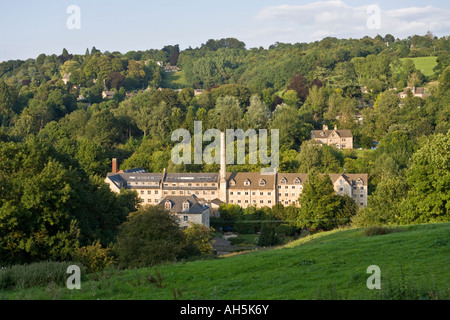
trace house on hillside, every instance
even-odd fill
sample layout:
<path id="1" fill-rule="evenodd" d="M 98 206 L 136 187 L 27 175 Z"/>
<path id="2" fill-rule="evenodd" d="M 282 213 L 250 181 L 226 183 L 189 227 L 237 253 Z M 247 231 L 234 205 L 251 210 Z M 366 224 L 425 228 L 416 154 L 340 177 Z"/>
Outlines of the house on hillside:
<path id="1" fill-rule="evenodd" d="M 204 199 L 200 199 L 193 195 L 187 196 L 167 196 L 157 205 L 163 207 L 171 213 L 177 215 L 179 219 L 181 227 L 188 227 L 189 223 L 202 224 L 209 228 L 210 226 L 210 208 L 206 204 Z"/>
<path id="2" fill-rule="evenodd" d="M 333 146 L 339 149 L 353 149 L 353 136 L 350 130 L 338 130 L 336 125 L 333 130 L 329 130 L 328 126 L 324 125 L 322 130 L 315 130 L 311 132 L 311 137 L 320 144 L 324 144 L 328 145 Z"/>
<path id="3" fill-rule="evenodd" d="M 67 74 L 67 73 L 63 75 L 62 81 L 63 81 L 66 86 L 69 81 L 71 74 L 72 73 Z"/>
<path id="4" fill-rule="evenodd" d="M 164 69 L 164 71 L 168 73 L 173 72 L 178 72 L 180 69 L 176 66 L 165 66 Z"/>
<path id="5" fill-rule="evenodd" d="M 408 92 L 409 90 L 412 94 L 414 98 L 415 97 L 425 98 L 430 96 L 430 94 L 425 93 L 425 88 L 423 87 L 406 87 L 403 92 L 399 93 L 398 96 L 399 98 L 403 99 L 407 97 L 408 96 Z"/>
<path id="6" fill-rule="evenodd" d="M 102 94 L 102 98 L 105 99 L 112 99 L 115 93 L 114 91 L 103 91 Z"/>

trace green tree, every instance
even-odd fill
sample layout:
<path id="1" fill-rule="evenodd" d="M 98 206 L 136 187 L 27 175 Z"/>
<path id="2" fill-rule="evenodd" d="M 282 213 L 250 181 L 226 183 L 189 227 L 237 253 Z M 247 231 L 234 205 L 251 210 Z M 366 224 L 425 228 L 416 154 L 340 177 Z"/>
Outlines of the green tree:
<path id="1" fill-rule="evenodd" d="M 446 135 L 438 134 L 425 138 L 422 142 L 419 150 L 413 154 L 411 164 L 406 171 L 407 181 L 410 187 L 407 198 L 402 207 L 402 212 L 400 220 L 403 223 L 420 223 L 450 221 L 450 217 L 449 213 L 450 209 L 450 177 L 450 130 Z"/>
<path id="2" fill-rule="evenodd" d="M 156 206 L 146 206 L 129 216 L 127 220 L 120 226 L 114 250 L 118 258 L 120 268 L 147 267 L 156 265 L 165 262 L 175 261 L 182 249 L 185 242 L 185 238 L 181 229 L 178 224 L 177 217 L 160 207 Z"/>
<path id="3" fill-rule="evenodd" d="M 338 213 L 341 203 L 340 196 L 336 195 L 332 182 L 329 176 L 327 175 L 320 176 L 317 171 L 313 171 L 308 174 L 308 179 L 304 182 L 302 194 L 299 198 L 299 204 L 300 208 L 295 223 L 296 226 L 302 228 L 307 228 L 311 230 L 330 230 L 339 225 L 338 217 Z"/>

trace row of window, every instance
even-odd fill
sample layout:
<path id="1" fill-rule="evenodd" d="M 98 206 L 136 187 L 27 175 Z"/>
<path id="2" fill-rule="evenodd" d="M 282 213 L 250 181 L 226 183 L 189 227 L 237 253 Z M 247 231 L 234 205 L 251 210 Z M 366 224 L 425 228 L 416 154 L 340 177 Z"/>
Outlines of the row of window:
<path id="1" fill-rule="evenodd" d="M 164 183 L 165 188 L 166 187 L 173 186 L 171 187 L 186 186 L 190 187 L 194 186 L 194 183 L 174 183 L 168 184 L 170 183 Z M 206 187 L 215 187 L 216 185 L 216 183 L 210 183 L 212 184 L 204 183 L 203 183 L 203 186 Z M 198 187 L 202 185 L 201 183 L 195 183 L 195 187 L 196 185 Z"/>
<path id="2" fill-rule="evenodd" d="M 235 200 L 237 201 L 233 200 L 230 200 L 230 203 L 232 204 L 236 203 L 239 204 L 243 203 L 248 204 L 251 202 L 248 200 Z M 268 201 L 260 200 L 259 199 L 259 203 L 262 204 L 272 204 L 272 200 L 266 200 Z M 255 204 L 257 203 L 257 200 L 252 200 L 252 203 Z"/>
<path id="3" fill-rule="evenodd" d="M 170 194 L 173 195 L 189 195 L 193 194 L 198 195 L 202 194 L 203 195 L 207 195 L 209 194 L 214 195 L 217 193 L 214 191 L 208 191 L 204 190 L 200 192 L 200 191 L 196 190 L 198 191 L 185 190 L 187 191 L 181 190 L 177 191 L 173 190 L 174 191 L 170 191 Z M 144 190 L 141 190 L 140 193 L 141 195 L 145 195 L 145 194 L 149 195 L 153 194 L 157 195 L 159 194 L 159 190 L 148 190 L 146 194 Z M 169 195 L 169 192 L 168 190 L 164 190 L 163 193 L 165 195 Z"/>
<path id="4" fill-rule="evenodd" d="M 296 187 L 297 186 L 293 185 L 292 184 L 291 189 L 296 189 Z M 303 189 L 303 187 L 304 186 L 300 185 L 299 184 L 298 189 Z M 282 186 L 280 185 L 279 184 L 278 189 L 282 189 Z M 289 186 L 285 186 L 285 189 L 289 189 Z"/>
<path id="5" fill-rule="evenodd" d="M 235 194 L 239 196 L 240 195 L 242 195 L 242 191 L 241 193 L 240 191 L 236 192 L 230 191 L 230 195 L 235 195 Z M 271 196 L 272 194 L 272 192 L 267 192 L 266 196 Z M 243 191 L 244 195 L 249 195 L 249 193 L 250 192 L 246 191 L 244 193 Z M 264 194 L 264 192 L 259 192 L 259 195 L 263 196 Z M 252 192 L 252 195 L 255 196 L 256 194 L 256 192 Z"/>

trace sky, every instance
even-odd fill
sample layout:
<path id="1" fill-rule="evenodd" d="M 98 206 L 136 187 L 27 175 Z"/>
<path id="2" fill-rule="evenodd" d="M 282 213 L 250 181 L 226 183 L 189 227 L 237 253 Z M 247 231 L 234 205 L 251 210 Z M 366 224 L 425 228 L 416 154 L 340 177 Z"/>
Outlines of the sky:
<path id="1" fill-rule="evenodd" d="M 229 0 L 225 1 L 203 0 L 173 0 L 169 1 L 137 0 L 120 1 L 116 0 L 42 0 L 38 1 L 10 0 L 0 0 L 0 61 L 35 58 L 40 54 L 61 54 L 63 47 L 73 54 L 83 54 L 94 46 L 101 51 L 117 51 L 124 53 L 133 50 L 161 49 L 166 45 L 180 45 L 181 49 L 198 47 L 208 40 L 234 37 L 246 43 L 247 48 L 260 47 L 266 48 L 277 42 L 291 43 L 316 41 L 326 37 L 351 38 L 391 34 L 395 37 L 402 39 L 415 34 L 424 35 L 429 31 L 438 37 L 450 36 L 450 0 L 389 0 L 367 1 L 345 0 L 318 1 L 314 0 Z M 68 10 L 75 5 L 78 11 Z"/>

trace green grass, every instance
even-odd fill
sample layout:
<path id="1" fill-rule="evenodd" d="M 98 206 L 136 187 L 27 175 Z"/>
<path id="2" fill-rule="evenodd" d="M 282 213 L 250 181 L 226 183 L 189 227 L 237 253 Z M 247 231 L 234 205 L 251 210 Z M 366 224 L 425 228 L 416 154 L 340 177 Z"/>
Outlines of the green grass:
<path id="1" fill-rule="evenodd" d="M 424 75 L 428 77 L 433 75 L 434 73 L 433 69 L 437 64 L 437 57 L 418 57 L 416 58 L 405 58 L 399 59 L 403 62 L 406 59 L 411 59 L 413 60 L 416 67 L 416 69 L 420 70 Z"/>
<path id="2" fill-rule="evenodd" d="M 81 283 L 81 290 L 69 290 L 63 287 L 48 286 L 21 290 L 0 291 L 0 298 L 9 299 L 144 299 L 167 300 L 174 299 L 193 300 L 250 300 L 355 299 L 450 299 L 450 223 L 398 227 L 387 234 L 365 233 L 363 229 L 336 230 L 306 237 L 279 248 L 259 250 L 223 258 L 166 265 L 157 267 L 123 271 L 111 269 L 99 274 L 87 275 L 87 279 Z M 369 290 L 365 284 L 369 276 L 366 272 L 370 265 L 378 265 L 381 270 L 381 290 Z"/>
<path id="3" fill-rule="evenodd" d="M 163 78 L 163 80 L 160 87 L 164 88 L 181 89 L 187 87 L 187 82 L 185 76 L 184 71 L 177 71 L 179 72 L 169 73 L 164 73 Z"/>

